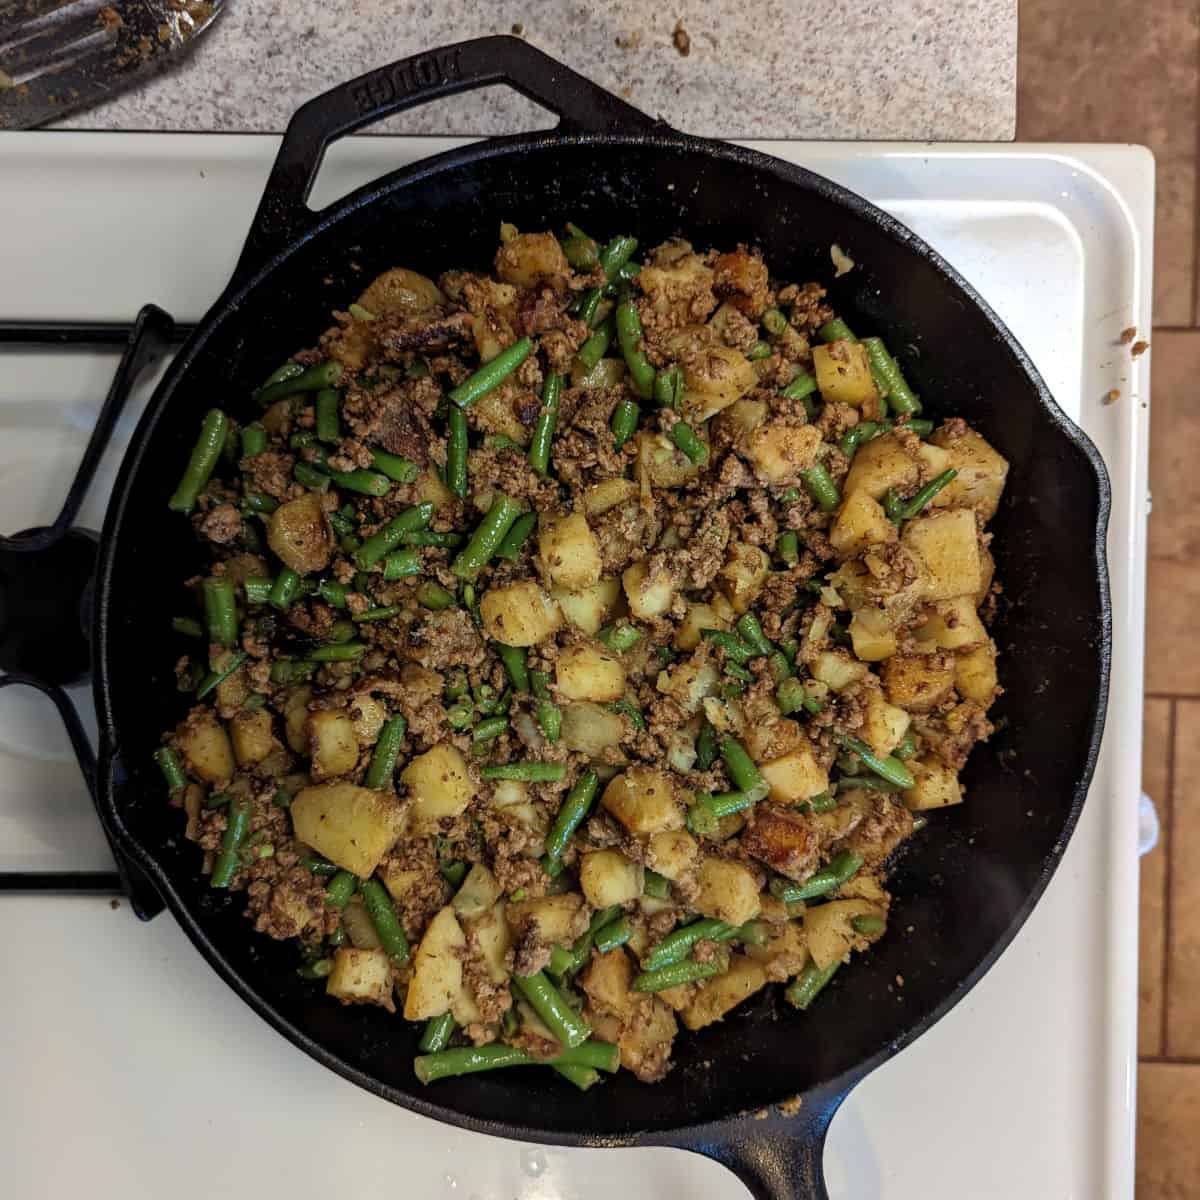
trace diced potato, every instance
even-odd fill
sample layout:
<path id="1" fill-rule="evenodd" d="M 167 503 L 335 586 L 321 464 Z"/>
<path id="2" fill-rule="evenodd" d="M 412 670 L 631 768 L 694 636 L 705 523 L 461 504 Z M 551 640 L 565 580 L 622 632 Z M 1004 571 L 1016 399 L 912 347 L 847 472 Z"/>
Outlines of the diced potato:
<path id="1" fill-rule="evenodd" d="M 622 574 L 622 584 L 632 616 L 640 620 L 650 620 L 664 615 L 670 608 L 679 585 L 678 577 L 671 571 L 662 555 L 656 555 L 631 564 Z"/>
<path id="2" fill-rule="evenodd" d="M 974 513 L 969 508 L 938 512 L 909 521 L 902 534 L 902 544 L 915 554 L 924 567 L 922 594 L 929 600 L 940 600 L 975 594 L 979 586 L 982 568 Z"/>
<path id="3" fill-rule="evenodd" d="M 556 602 L 532 580 L 524 580 L 507 586 L 489 589 L 482 598 L 480 607 L 485 633 L 489 638 L 513 646 L 527 647 L 535 645 L 553 635 L 562 624 L 562 615 Z"/>
<path id="4" fill-rule="evenodd" d="M 954 651 L 974 647 L 987 641 L 988 635 L 977 613 L 974 596 L 963 596 L 952 599 L 937 601 L 924 623 L 913 632 L 924 653 L 936 650 Z"/>
<path id="5" fill-rule="evenodd" d="M 758 478 L 777 485 L 792 483 L 799 479 L 800 472 L 813 466 L 822 441 L 820 429 L 813 425 L 796 426 L 773 422 L 754 430 L 747 439 L 747 451 Z"/>
<path id="6" fill-rule="evenodd" d="M 633 962 L 623 948 L 619 947 L 604 954 L 594 953 L 590 963 L 580 978 L 580 983 L 591 1004 L 601 1012 L 623 1017 L 629 1010 L 631 998 L 630 987 L 634 974 Z"/>
<path id="7" fill-rule="evenodd" d="M 298 754 L 307 754 L 309 750 L 308 723 L 308 706 L 313 694 L 311 687 L 303 686 L 288 692 L 284 710 L 286 738 L 289 747 Z"/>
<path id="8" fill-rule="evenodd" d="M 315 785 L 302 790 L 294 796 L 289 809 L 296 837 L 339 866 L 362 878 L 369 878 L 403 830 L 402 810 L 394 797 L 386 793 L 369 790 L 347 782 Z"/>
<path id="9" fill-rule="evenodd" d="M 572 272 L 557 238 L 550 232 L 520 234 L 499 248 L 495 258 L 496 272 L 500 279 L 522 288 L 531 288 L 544 283 L 558 289 L 565 288 Z"/>
<path id="10" fill-rule="evenodd" d="M 378 317 L 395 314 L 406 315 L 422 311 L 446 303 L 446 297 L 433 281 L 418 273 L 404 268 L 392 268 L 375 278 L 358 299 L 359 304 Z"/>
<path id="11" fill-rule="evenodd" d="M 587 588 L 574 592 L 558 588 L 551 589 L 550 595 L 559 606 L 566 621 L 589 635 L 595 635 L 608 619 L 621 592 L 620 580 L 615 577 L 606 577 Z"/>
<path id="12" fill-rule="evenodd" d="M 636 437 L 638 475 L 649 487 L 667 489 L 680 487 L 699 474 L 701 468 L 695 464 L 664 435 L 643 429 Z"/>
<path id="13" fill-rule="evenodd" d="M 258 764 L 270 754 L 278 745 L 273 733 L 271 712 L 264 708 L 248 712 L 238 712 L 230 723 L 230 736 L 235 757 L 239 766 L 250 766 Z"/>
<path id="14" fill-rule="evenodd" d="M 688 713 L 699 712 L 707 698 L 716 694 L 720 684 L 720 673 L 714 662 L 708 658 L 695 654 L 675 665 L 671 670 L 660 671 L 655 685 L 658 691 L 673 698 Z"/>
<path id="15" fill-rule="evenodd" d="M 577 358 L 571 367 L 570 382 L 572 387 L 588 389 L 604 389 L 619 386 L 629 372 L 623 360 L 607 357 L 602 359 L 588 371 Z"/>
<path id="16" fill-rule="evenodd" d="M 413 484 L 418 502 L 432 503 L 436 512 L 456 502 L 455 496 L 438 477 L 432 470 L 424 470 L 417 477 Z"/>
<path id="17" fill-rule="evenodd" d="M 249 694 L 245 668 L 237 667 L 217 685 L 216 692 L 217 705 L 220 709 L 241 708 Z M 236 652 L 231 649 L 211 647 L 209 658 L 210 670 L 217 672 L 225 671 L 233 662 Z"/>
<path id="18" fill-rule="evenodd" d="M 698 853 L 698 846 L 694 838 L 685 830 L 681 829 L 654 834 L 649 838 L 647 865 L 660 874 L 673 881 L 680 879 L 692 869 Z"/>
<path id="19" fill-rule="evenodd" d="M 413 958 L 413 971 L 405 1001 L 403 1016 L 410 1021 L 423 1020 L 446 1013 L 463 984 L 462 954 L 466 947 L 465 937 L 452 908 L 446 905 L 436 914 L 424 934 Z"/>
<path id="20" fill-rule="evenodd" d="M 746 945 L 745 950 L 746 954 L 763 965 L 790 978 L 800 973 L 807 963 L 809 955 L 802 925 L 799 921 L 789 920 L 784 923 L 771 925 L 772 936 L 765 945 Z"/>
<path id="21" fill-rule="evenodd" d="M 657 995 L 642 995 L 635 1003 L 633 1016 L 623 1025 L 618 1038 L 621 1065 L 645 1082 L 653 1082 L 663 1077 L 668 1063 L 671 1043 L 677 1031 L 676 1019 L 670 1006 Z"/>
<path id="22" fill-rule="evenodd" d="M 919 476 L 919 462 L 893 434 L 889 433 L 878 436 L 859 446 L 853 458 L 850 470 L 843 484 L 843 494 L 849 496 L 860 490 L 878 502 L 888 489 L 894 487 L 902 495 L 915 490 Z"/>
<path id="23" fill-rule="evenodd" d="M 640 836 L 681 829 L 685 823 L 681 804 L 677 800 L 673 780 L 668 773 L 650 768 L 637 766 L 630 768 L 610 781 L 606 787 L 600 802 L 629 832 Z"/>
<path id="24" fill-rule="evenodd" d="M 864 679 L 868 673 L 867 666 L 851 657 L 846 651 L 838 649 L 819 653 L 811 665 L 811 673 L 814 679 L 825 684 L 834 691 L 843 691 Z"/>
<path id="25" fill-rule="evenodd" d="M 955 685 L 960 695 L 965 699 L 974 701 L 986 707 L 990 706 L 996 695 L 998 686 L 995 646 L 989 640 L 986 644 L 959 656 L 955 665 Z"/>
<path id="26" fill-rule="evenodd" d="M 577 891 L 546 896 L 535 899 L 506 903 L 505 910 L 509 924 L 513 930 L 522 933 L 532 926 L 536 929 L 537 940 L 551 944 L 570 945 L 586 926 L 586 921 L 582 917 L 584 900 Z"/>
<path id="27" fill-rule="evenodd" d="M 482 863 L 475 863 L 468 872 L 452 902 L 452 907 L 460 920 L 478 917 L 493 907 L 500 898 L 503 890 L 492 871 Z"/>
<path id="28" fill-rule="evenodd" d="M 758 254 L 740 248 L 720 255 L 713 262 L 716 292 L 723 295 L 732 294 L 732 299 L 721 308 L 729 307 L 756 319 L 762 315 L 770 295 L 768 268 Z"/>
<path id="29" fill-rule="evenodd" d="M 555 586 L 578 592 L 597 584 L 601 575 L 601 559 L 598 541 L 583 512 L 574 512 L 560 519 L 547 521 L 540 527 L 538 539 L 539 555 L 547 586 Z"/>
<path id="30" fill-rule="evenodd" d="M 981 435 L 972 430 L 952 437 L 944 427 L 935 432 L 931 439 L 934 445 L 944 449 L 948 456 L 948 465 L 957 471 L 957 475 L 932 502 L 934 507 L 971 507 L 987 522 L 995 515 L 1005 485 L 1009 464 Z"/>
<path id="31" fill-rule="evenodd" d="M 877 662 L 885 660 L 895 654 L 897 647 L 896 635 L 883 611 L 875 608 L 860 608 L 854 612 L 849 628 L 855 657 L 865 662 Z"/>
<path id="32" fill-rule="evenodd" d="M 209 709 L 192 716 L 177 730 L 175 742 L 178 750 L 183 757 L 188 773 L 207 783 L 216 784 L 227 782 L 235 772 L 234 752 L 227 732 Z"/>
<path id="33" fill-rule="evenodd" d="M 743 746 L 756 764 L 778 758 L 807 743 L 796 720 L 781 717 L 770 710 L 766 715 L 747 720 L 742 737 Z"/>
<path id="34" fill-rule="evenodd" d="M 354 732 L 360 746 L 368 746 L 374 744 L 387 717 L 388 711 L 385 705 L 374 696 L 364 693 L 353 698 L 347 711 L 352 721 Z"/>
<path id="35" fill-rule="evenodd" d="M 903 738 L 908 729 L 911 718 L 905 710 L 888 702 L 877 689 L 873 688 L 867 694 L 864 712 L 864 723 L 859 736 L 865 741 L 876 754 L 882 757 L 890 754 Z"/>
<path id="36" fill-rule="evenodd" d="M 716 418 L 717 428 L 733 442 L 737 442 L 750 435 L 766 421 L 769 413 L 767 404 L 762 401 L 742 398 L 723 410 Z"/>
<path id="37" fill-rule="evenodd" d="M 334 952 L 334 965 L 326 983 L 326 994 L 344 1003 L 370 1003 L 379 1005 L 391 1012 L 395 1011 L 393 996 L 391 966 L 387 953 L 379 949 L 363 949 L 340 947 Z"/>
<path id="38" fill-rule="evenodd" d="M 698 1030 L 720 1020 L 734 1008 L 766 985 L 767 979 L 765 968 L 761 963 L 744 955 L 734 954 L 730 960 L 729 969 L 724 973 L 701 983 L 681 1015 L 684 1025 L 690 1030 Z"/>
<path id="39" fill-rule="evenodd" d="M 441 878 L 431 851 L 428 862 L 415 867 L 402 867 L 389 864 L 382 872 L 382 880 L 394 902 L 401 903 L 420 886 L 424 886 L 429 880 Z"/>
<path id="40" fill-rule="evenodd" d="M 690 355 L 684 365 L 684 392 L 681 405 L 681 414 L 685 420 L 694 423 L 702 422 L 735 402 L 757 385 L 757 376 L 752 365 L 740 352 L 724 346 L 709 345 Z"/>
<path id="41" fill-rule="evenodd" d="M 846 958 L 858 936 L 850 923 L 855 916 L 886 916 L 877 904 L 867 900 L 849 899 L 832 901 L 807 908 L 803 917 L 805 937 L 810 955 L 817 967 L 823 969 Z"/>
<path id="42" fill-rule="evenodd" d="M 638 276 L 638 286 L 649 301 L 654 311 L 661 314 L 674 313 L 679 317 L 695 319 L 699 314 L 694 311 L 694 303 L 701 298 L 705 306 L 704 316 L 712 308 L 716 308 L 716 298 L 712 293 L 713 271 L 698 254 L 689 251 L 668 262 L 652 262 L 645 265 Z"/>
<path id="43" fill-rule="evenodd" d="M 708 856 L 702 859 L 697 874 L 697 894 L 692 906 L 704 916 L 718 919 L 732 925 L 740 925 L 758 915 L 761 905 L 758 885 L 754 874 L 744 864 L 715 856 Z"/>
<path id="44" fill-rule="evenodd" d="M 955 667 L 953 661 L 939 656 L 905 656 L 897 655 L 888 659 L 883 666 L 881 676 L 888 701 L 910 712 L 928 712 L 948 698 L 955 682 Z"/>
<path id="45" fill-rule="evenodd" d="M 861 343 L 839 340 L 828 344 L 815 346 L 812 350 L 814 370 L 822 400 L 828 403 L 843 403 L 862 410 L 867 419 L 876 419 L 880 416 L 878 392 L 871 372 L 866 349 Z"/>
<path id="46" fill-rule="evenodd" d="M 566 699 L 579 701 L 610 702 L 618 700 L 624 696 L 626 684 L 625 670 L 617 655 L 595 644 L 578 643 L 561 650 L 555 662 L 555 678 L 557 689 Z"/>
<path id="47" fill-rule="evenodd" d="M 450 1002 L 450 1011 L 456 1023 L 461 1029 L 482 1020 L 482 1015 L 468 984 L 464 978 L 464 982 Z"/>
<path id="48" fill-rule="evenodd" d="M 914 778 L 914 787 L 903 792 L 904 803 L 912 812 L 959 804 L 963 798 L 963 790 L 956 773 L 934 757 L 930 756 L 922 759 L 911 760 L 906 764 Z"/>
<path id="49" fill-rule="evenodd" d="M 682 650 L 692 650 L 701 642 L 701 632 L 705 629 L 728 630 L 730 621 L 718 613 L 710 603 L 692 602 L 688 604 L 686 614 L 675 631 L 673 643 L 676 648 Z"/>
<path id="50" fill-rule="evenodd" d="M 769 558 L 761 548 L 748 543 L 736 541 L 730 543 L 727 560 L 719 572 L 719 586 L 737 614 L 745 613 L 753 604 L 766 581 L 769 571 Z"/>
<path id="51" fill-rule="evenodd" d="M 318 492 L 306 492 L 303 496 L 280 505 L 267 520 L 267 540 L 271 549 L 285 565 L 302 575 L 323 570 L 329 564 L 333 550 L 333 534 Z"/>
<path id="52" fill-rule="evenodd" d="M 478 947 L 480 956 L 493 983 L 504 984 L 510 976 L 505 961 L 512 945 L 511 932 L 502 905 L 498 904 L 489 911 L 465 923 Z"/>
<path id="53" fill-rule="evenodd" d="M 584 511 L 589 517 L 600 516 L 612 509 L 636 499 L 638 492 L 637 484 L 633 480 L 617 477 L 612 477 L 600 481 L 592 485 L 584 492 L 582 500 Z"/>
<path id="54" fill-rule="evenodd" d="M 838 513 L 829 535 L 831 545 L 840 557 L 844 558 L 857 556 L 871 546 L 889 543 L 897 539 L 897 530 L 880 505 L 867 491 L 860 489 L 847 495 Z"/>
<path id="55" fill-rule="evenodd" d="M 981 572 L 980 584 L 975 594 L 976 606 L 981 606 L 986 599 L 991 589 L 995 573 L 995 560 L 989 549 L 981 546 L 980 550 Z"/>
<path id="56" fill-rule="evenodd" d="M 754 809 L 749 827 L 742 835 L 742 846 L 749 855 L 786 877 L 802 879 L 811 871 L 813 858 L 819 847 L 818 833 L 812 822 L 803 815 L 768 804 L 758 804 Z"/>
<path id="57" fill-rule="evenodd" d="M 643 888 L 644 867 L 630 861 L 617 850 L 604 849 L 582 855 L 579 871 L 580 885 L 587 901 L 595 910 L 623 904 L 640 896 Z"/>
<path id="58" fill-rule="evenodd" d="M 760 766 L 760 771 L 769 788 L 769 798 L 781 804 L 797 804 L 827 790 L 829 786 L 828 772 L 819 766 L 811 748 L 806 745 L 802 745 L 787 754 Z"/>
<path id="59" fill-rule="evenodd" d="M 344 710 L 321 710 L 309 714 L 308 721 L 309 751 L 312 761 L 312 772 L 315 779 L 327 779 L 348 773 L 354 769 L 358 759 L 359 747 L 352 720 Z"/>
<path id="60" fill-rule="evenodd" d="M 413 758 L 400 774 L 401 782 L 406 786 L 413 801 L 411 817 L 413 832 L 426 832 L 435 830 L 441 818 L 459 816 L 474 798 L 475 790 L 468 773 L 467 763 L 461 752 L 450 743 L 442 743 Z"/>
<path id="61" fill-rule="evenodd" d="M 621 716 L 593 703 L 581 702 L 562 706 L 561 741 L 566 748 L 586 755 L 597 760 L 607 748 L 618 746 L 624 731 L 624 724 Z"/>

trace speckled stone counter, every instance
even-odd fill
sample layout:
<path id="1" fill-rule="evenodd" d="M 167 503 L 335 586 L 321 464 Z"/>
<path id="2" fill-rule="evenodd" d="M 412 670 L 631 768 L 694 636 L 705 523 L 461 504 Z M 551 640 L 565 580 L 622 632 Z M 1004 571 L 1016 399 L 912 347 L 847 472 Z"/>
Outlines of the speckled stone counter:
<path id="1" fill-rule="evenodd" d="M 630 102 L 688 132 L 712 136 L 850 139 L 1005 140 L 1014 134 L 1017 31 L 1016 0 L 861 0 L 721 1 L 684 10 L 623 0 L 591 5 L 573 0 L 416 3 L 379 0 L 229 0 L 222 15 L 179 66 L 133 91 L 61 124 L 86 129 L 280 131 L 300 103 L 336 83 L 398 58 L 463 38 L 514 31 Z M 488 134 L 543 127 L 554 123 L 543 111 L 508 89 L 494 88 L 428 105 L 376 127 L 380 132 Z"/>

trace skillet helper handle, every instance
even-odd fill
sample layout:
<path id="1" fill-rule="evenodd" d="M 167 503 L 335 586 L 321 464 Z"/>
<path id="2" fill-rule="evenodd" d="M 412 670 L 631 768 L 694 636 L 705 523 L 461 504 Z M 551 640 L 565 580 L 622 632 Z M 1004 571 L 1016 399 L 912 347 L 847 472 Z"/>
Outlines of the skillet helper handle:
<path id="1" fill-rule="evenodd" d="M 275 254 L 315 225 L 317 219 L 306 203 L 328 144 L 378 120 L 435 99 L 499 83 L 506 84 L 560 117 L 560 134 L 597 134 L 644 131 L 656 124 L 651 118 L 519 38 L 499 35 L 468 40 L 422 53 L 370 72 L 319 95 L 302 106 L 290 120 L 233 278 L 235 282 L 265 266 Z"/>

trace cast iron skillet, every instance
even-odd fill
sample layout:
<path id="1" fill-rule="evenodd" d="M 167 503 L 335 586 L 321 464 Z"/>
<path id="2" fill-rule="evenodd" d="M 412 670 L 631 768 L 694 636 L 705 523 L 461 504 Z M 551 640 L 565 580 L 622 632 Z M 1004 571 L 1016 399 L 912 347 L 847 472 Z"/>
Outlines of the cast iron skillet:
<path id="1" fill-rule="evenodd" d="M 1021 348 L 971 288 L 911 232 L 863 199 L 810 172 L 744 149 L 686 136 L 641 114 L 519 40 L 486 37 L 420 55 L 342 85 L 302 107 L 288 128 L 234 277 L 162 380 L 123 463 L 104 531 L 95 607 L 96 694 L 102 741 L 97 804 L 109 835 L 158 890 L 199 949 L 237 992 L 286 1037 L 341 1075 L 411 1110 L 473 1130 L 525 1140 L 584 1146 L 677 1145 L 724 1161 L 761 1197 L 824 1197 L 820 1154 L 829 1121 L 852 1085 L 940 1018 L 998 957 L 1045 888 L 1080 812 L 1099 746 L 1109 670 L 1110 612 L 1103 544 L 1110 492 L 1098 453 L 1059 410 Z M 178 651 L 162 617 L 162 592 L 149 579 L 183 579 L 200 569 L 202 554 L 185 523 L 165 506 L 204 410 L 216 401 L 237 410 L 252 385 L 327 327 L 331 308 L 343 306 L 376 272 L 400 264 L 425 272 L 491 263 L 502 217 L 525 229 L 560 228 L 568 218 L 597 233 L 631 231 L 647 246 L 680 232 L 701 247 L 761 246 L 771 267 L 793 280 L 823 279 L 850 326 L 882 333 L 932 414 L 962 414 L 1013 463 L 1004 504 L 994 523 L 996 558 L 1008 598 L 998 629 L 1005 694 L 994 709 L 999 731 L 966 768 L 968 803 L 937 815 L 900 862 L 895 881 L 894 934 L 842 973 L 811 1012 L 797 1015 L 771 988 L 715 1028 L 677 1039 L 676 1066 L 663 1084 L 648 1088 L 624 1073 L 585 1095 L 531 1071 L 481 1075 L 422 1089 L 410 1072 L 416 1037 L 411 1027 L 379 1010 L 341 1008 L 295 976 L 294 948 L 252 934 L 242 913 L 244 896 L 211 892 L 150 762 L 159 734 L 184 711 L 170 669 Z M 497 82 L 507 83 L 562 116 L 555 131 L 487 140 L 396 171 L 316 215 L 304 204 L 327 142 L 376 119 L 434 98 Z M 840 280 L 831 280 L 829 248 L 835 240 L 859 265 Z M 792 1117 L 776 1106 L 796 1096 L 803 1100 Z"/>

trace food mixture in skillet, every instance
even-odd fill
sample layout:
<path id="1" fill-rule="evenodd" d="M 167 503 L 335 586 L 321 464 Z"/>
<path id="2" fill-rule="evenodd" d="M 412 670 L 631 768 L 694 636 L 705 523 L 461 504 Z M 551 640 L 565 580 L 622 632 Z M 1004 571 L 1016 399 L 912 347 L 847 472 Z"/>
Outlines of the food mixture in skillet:
<path id="1" fill-rule="evenodd" d="M 232 416 L 210 411 L 172 504 L 211 550 L 209 574 L 187 582 L 197 615 L 177 617 L 179 685 L 196 703 L 156 755 L 214 888 L 243 890 L 255 930 L 297 943 L 299 972 L 341 1003 L 374 1005 L 423 1025 L 419 1079 L 540 1062 L 584 1089 L 621 1065 L 648 1083 L 665 1075 L 679 1025 L 699 1031 L 773 983 L 803 1011 L 854 951 L 865 952 L 888 928 L 887 860 L 934 810 L 963 800 L 958 773 L 988 724 L 998 682 L 989 625 L 997 593 L 986 531 L 1006 481 L 1007 462 L 959 417 L 932 423 L 879 338 L 858 338 L 826 304 L 821 286 L 778 279 L 753 250 L 701 251 L 674 239 L 634 262 L 635 240 L 619 236 L 602 246 L 571 225 L 561 237 L 503 227 L 492 274 L 450 269 L 435 281 L 400 267 L 377 278 L 319 340 L 283 366 Z"/>

